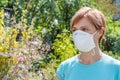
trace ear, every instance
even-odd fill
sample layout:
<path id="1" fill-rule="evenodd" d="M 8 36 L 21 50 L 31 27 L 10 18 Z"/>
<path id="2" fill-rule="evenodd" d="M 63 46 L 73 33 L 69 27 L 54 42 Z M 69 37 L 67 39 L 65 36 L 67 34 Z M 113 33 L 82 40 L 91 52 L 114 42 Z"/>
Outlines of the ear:
<path id="1" fill-rule="evenodd" d="M 104 32 L 102 28 L 99 30 L 98 29 L 98 33 L 99 39 L 102 35 L 103 37 Z"/>

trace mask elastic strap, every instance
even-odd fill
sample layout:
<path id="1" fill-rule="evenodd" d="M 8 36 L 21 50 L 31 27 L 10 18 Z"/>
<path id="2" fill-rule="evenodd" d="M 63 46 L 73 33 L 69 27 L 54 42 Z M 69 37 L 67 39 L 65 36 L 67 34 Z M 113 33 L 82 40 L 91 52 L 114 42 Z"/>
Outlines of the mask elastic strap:
<path id="1" fill-rule="evenodd" d="M 94 35 L 98 32 L 97 31 L 92 34 Z"/>
<path id="2" fill-rule="evenodd" d="M 92 55 L 95 56 L 95 54 L 96 54 L 94 49 L 92 49 L 92 53 L 93 51 Z"/>

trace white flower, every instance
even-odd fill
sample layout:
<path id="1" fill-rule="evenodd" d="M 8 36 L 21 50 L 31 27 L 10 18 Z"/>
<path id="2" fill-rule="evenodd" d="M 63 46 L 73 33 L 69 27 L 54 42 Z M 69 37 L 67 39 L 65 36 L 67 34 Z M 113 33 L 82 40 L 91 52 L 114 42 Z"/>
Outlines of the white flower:
<path id="1" fill-rule="evenodd" d="M 38 42 L 37 41 L 33 41 L 32 44 L 37 45 L 38 45 Z"/>
<path id="2" fill-rule="evenodd" d="M 18 67 L 22 69 L 25 69 L 25 65 L 21 64 L 19 64 Z"/>
<path id="3" fill-rule="evenodd" d="M 4 15 L 6 17 L 10 16 L 9 15 L 8 12 L 5 12 Z"/>
<path id="4" fill-rule="evenodd" d="M 30 53 L 25 49 L 23 49 L 22 52 L 26 54 Z"/>
<path id="5" fill-rule="evenodd" d="M 53 23 L 55 25 L 59 24 L 58 23 L 58 20 L 56 18 Z"/>
<path id="6" fill-rule="evenodd" d="M 46 34 L 47 33 L 47 29 L 45 28 L 42 29 L 42 34 Z"/>

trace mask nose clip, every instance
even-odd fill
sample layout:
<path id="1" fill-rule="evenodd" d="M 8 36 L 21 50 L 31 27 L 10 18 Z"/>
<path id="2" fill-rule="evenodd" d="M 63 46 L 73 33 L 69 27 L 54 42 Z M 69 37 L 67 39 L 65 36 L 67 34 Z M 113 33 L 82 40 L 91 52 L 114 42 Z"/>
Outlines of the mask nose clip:
<path id="1" fill-rule="evenodd" d="M 75 35 L 79 34 L 77 33 L 73 34 Z"/>
<path id="2" fill-rule="evenodd" d="M 93 33 L 93 37 L 97 32 L 99 31 L 97 31 Z"/>

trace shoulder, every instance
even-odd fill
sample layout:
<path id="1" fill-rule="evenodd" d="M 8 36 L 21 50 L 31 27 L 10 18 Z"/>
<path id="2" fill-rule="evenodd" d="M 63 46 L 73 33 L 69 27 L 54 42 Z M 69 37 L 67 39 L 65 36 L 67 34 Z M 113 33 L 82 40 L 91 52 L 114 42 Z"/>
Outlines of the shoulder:
<path id="1" fill-rule="evenodd" d="M 61 68 L 64 72 L 64 70 L 72 68 L 76 63 L 77 61 L 77 56 L 74 56 L 62 62 L 61 63 L 58 68 Z"/>
<path id="2" fill-rule="evenodd" d="M 120 61 L 106 54 L 104 54 L 104 62 L 108 64 L 115 65 L 120 67 Z"/>
<path id="3" fill-rule="evenodd" d="M 72 67 L 73 63 L 76 63 L 76 60 L 77 56 L 75 56 L 73 57 L 68 59 L 62 62 L 61 63 L 57 69 L 56 73 L 60 80 L 64 80 L 64 78 L 66 74 L 66 72 L 72 68 L 73 66 Z"/>
<path id="4" fill-rule="evenodd" d="M 71 64 L 76 63 L 77 59 L 77 56 L 74 56 L 62 62 L 61 65 L 68 66 L 69 65 L 73 65 Z"/>

